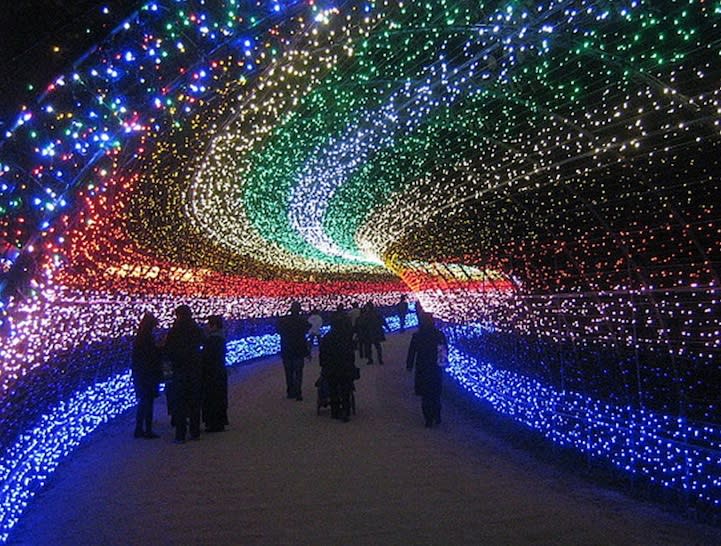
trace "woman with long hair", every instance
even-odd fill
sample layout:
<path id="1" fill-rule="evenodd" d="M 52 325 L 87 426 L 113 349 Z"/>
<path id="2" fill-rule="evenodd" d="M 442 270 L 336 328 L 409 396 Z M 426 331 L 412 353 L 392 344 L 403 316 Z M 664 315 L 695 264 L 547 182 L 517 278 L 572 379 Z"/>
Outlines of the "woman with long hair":
<path id="1" fill-rule="evenodd" d="M 156 343 L 154 336 L 154 329 L 158 326 L 158 321 L 152 313 L 146 312 L 141 319 L 133 344 L 132 357 L 132 379 L 138 403 L 136 414 L 135 438 L 158 438 L 159 436 L 153 432 L 153 406 L 154 400 L 158 393 L 158 387 L 162 377 L 161 352 Z"/>

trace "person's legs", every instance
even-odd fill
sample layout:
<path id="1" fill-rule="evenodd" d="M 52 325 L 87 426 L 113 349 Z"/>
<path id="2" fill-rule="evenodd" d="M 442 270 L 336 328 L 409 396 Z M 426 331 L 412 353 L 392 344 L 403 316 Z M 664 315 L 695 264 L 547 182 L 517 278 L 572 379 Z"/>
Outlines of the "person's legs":
<path id="1" fill-rule="evenodd" d="M 189 432 L 191 439 L 198 439 L 200 435 L 200 390 L 197 386 L 192 386 L 189 393 L 188 402 Z"/>
<path id="2" fill-rule="evenodd" d="M 175 382 L 173 379 L 166 381 L 165 388 L 167 415 L 171 417 L 170 423 L 173 428 L 175 425 L 175 407 L 177 403 L 175 398 L 177 398 L 176 393 L 177 388 Z"/>
<path id="3" fill-rule="evenodd" d="M 374 344 L 379 365 L 380 365 L 384 364 L 383 360 L 382 349 L 382 345 L 380 341 L 375 341 Z"/>
<path id="4" fill-rule="evenodd" d="M 189 403 L 188 380 L 180 374 L 174 378 L 175 392 L 175 400 L 173 418 L 175 426 L 175 441 L 180 443 L 185 442 L 187 430 L 187 423 L 189 412 Z"/>
<path id="5" fill-rule="evenodd" d="M 145 431 L 143 427 L 145 418 L 146 411 L 144 405 L 145 401 L 143 396 L 136 391 L 137 402 L 136 415 L 136 421 L 134 435 L 137 439 L 143 437 Z"/>
<path id="6" fill-rule="evenodd" d="M 292 379 L 293 391 L 294 391 L 296 400 L 302 400 L 302 389 L 303 371 L 304 361 L 303 357 L 292 359 L 291 369 L 292 367 Z"/>
<path id="7" fill-rule="evenodd" d="M 351 408 L 350 397 L 353 383 L 351 382 L 345 381 L 339 384 L 340 413 L 340 417 L 345 421 L 349 420 L 351 412 Z"/>
<path id="8" fill-rule="evenodd" d="M 187 429 L 187 410 L 186 408 L 187 404 L 185 399 L 182 396 L 178 398 L 173 417 L 175 425 L 175 442 L 184 442 L 186 437 Z"/>
<path id="9" fill-rule="evenodd" d="M 434 419 L 434 410 L 432 396 L 428 396 L 426 393 L 422 397 L 422 411 L 424 418 L 426 427 L 431 427 L 433 423 Z"/>
<path id="10" fill-rule="evenodd" d="M 225 426 L 229 425 L 228 416 L 228 383 L 227 370 L 224 368 L 223 373 L 221 380 L 221 406 L 222 424 Z"/>
<path id="11" fill-rule="evenodd" d="M 371 342 L 369 341 L 364 341 L 362 347 L 363 345 L 363 353 L 362 357 L 367 359 L 367 364 L 373 364 L 372 353 Z"/>
<path id="12" fill-rule="evenodd" d="M 283 360 L 282 358 L 285 374 L 286 380 L 286 384 L 287 398 L 295 398 L 297 394 L 293 391 L 294 387 L 294 377 L 292 364 L 292 360 L 283 356 Z"/>
<path id="13" fill-rule="evenodd" d="M 340 384 L 334 379 L 328 381 L 329 395 L 331 410 L 331 417 L 336 419 L 341 417 L 341 407 Z"/>
<path id="14" fill-rule="evenodd" d="M 439 386 L 435 399 L 435 416 L 434 416 L 436 425 L 441 423 L 441 395 L 442 391 L 440 385 Z"/>
<path id="15" fill-rule="evenodd" d="M 153 430 L 153 406 L 154 402 L 155 394 L 154 392 L 147 392 L 144 397 L 144 413 L 143 417 L 144 423 L 144 433 L 145 437 L 155 437 Z"/>
<path id="16" fill-rule="evenodd" d="M 441 399 L 443 378 L 443 374 L 441 368 L 437 368 L 437 372 L 435 388 L 433 394 L 433 419 L 436 424 L 441 424 Z"/>

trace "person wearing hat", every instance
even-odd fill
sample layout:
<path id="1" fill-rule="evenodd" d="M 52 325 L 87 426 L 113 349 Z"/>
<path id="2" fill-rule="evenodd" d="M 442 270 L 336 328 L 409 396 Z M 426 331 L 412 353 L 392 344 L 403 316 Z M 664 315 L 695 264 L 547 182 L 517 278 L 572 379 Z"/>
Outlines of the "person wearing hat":
<path id="1" fill-rule="evenodd" d="M 280 318 L 277 324 L 277 329 L 280 336 L 281 354 L 285 372 L 286 382 L 286 394 L 288 399 L 302 400 L 302 386 L 304 359 L 310 355 L 308 344 L 306 340 L 306 335 L 311 326 L 305 317 L 301 316 L 301 304 L 295 300 L 291 305 L 289 314 Z"/>

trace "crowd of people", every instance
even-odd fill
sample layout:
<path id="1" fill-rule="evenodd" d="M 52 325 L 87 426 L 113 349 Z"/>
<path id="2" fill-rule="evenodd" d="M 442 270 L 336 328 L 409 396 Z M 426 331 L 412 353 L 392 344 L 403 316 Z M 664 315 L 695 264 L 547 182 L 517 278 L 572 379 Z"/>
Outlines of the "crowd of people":
<path id="1" fill-rule="evenodd" d="M 374 363 L 374 354 L 379 365 L 384 364 L 382 346 L 388 326 L 384 317 L 369 300 L 362 308 L 355 302 L 348 312 L 340 305 L 331 316 L 329 333 L 321 337 L 322 317 L 317 309 L 313 309 L 307 318 L 303 316 L 300 303 L 292 302 L 289 314 L 278 319 L 278 330 L 281 340 L 281 354 L 286 376 L 286 394 L 289 399 L 303 400 L 302 392 L 303 370 L 305 360 L 310 358 L 314 342 L 319 339 L 319 362 L 322 374 L 315 386 L 327 392 L 333 418 L 349 421 L 351 413 L 351 399 L 354 388 L 354 381 L 361 375 L 355 364 L 355 350 L 368 366 Z M 435 326 L 432 315 L 423 311 L 418 305 L 419 328 L 411 337 L 405 366 L 409 371 L 415 370 L 414 391 L 422 400 L 421 405 L 426 427 L 431 427 L 441 423 L 442 368 L 447 358 L 447 341 L 443 333 Z M 396 306 L 401 331 L 405 330 L 408 301 L 403 294 Z"/>
<path id="2" fill-rule="evenodd" d="M 222 318 L 216 315 L 208 318 L 206 329 L 201 328 L 193 318 L 191 310 L 186 304 L 175 308 L 175 320 L 164 339 L 157 339 L 158 320 L 149 311 L 141 319 L 133 345 L 132 360 L 132 376 L 138 402 L 134 437 L 139 438 L 158 438 L 153 426 L 153 404 L 164 376 L 163 361 L 170 363 L 166 386 L 169 412 L 177 443 L 199 439 L 203 421 L 206 432 L 221 432 L 228 424 L 228 390 L 225 363 L 225 337 Z M 300 302 L 292 302 L 288 313 L 278 319 L 276 325 L 280 340 L 281 357 L 285 374 L 286 398 L 303 401 L 303 371 L 306 360 L 311 358 L 313 347 L 318 346 L 320 376 L 316 386 L 327 394 L 332 418 L 348 422 L 353 409 L 354 381 L 360 378 L 360 370 L 356 365 L 356 350 L 366 365 L 384 364 L 382 344 L 389 329 L 385 318 L 370 300 L 361 308 L 357 302 L 347 312 L 341 304 L 330 314 L 327 333 L 321 335 L 324 319 L 317 307 L 304 316 Z M 419 327 L 412 335 L 407 354 L 406 370 L 415 370 L 414 391 L 422 400 L 421 405 L 426 428 L 441 423 L 442 367 L 445 363 L 447 342 L 444 335 L 435 325 L 431 314 L 423 311 L 418 304 Z M 396 306 L 401 331 L 405 330 L 408 302 L 404 294 Z"/>
<path id="3" fill-rule="evenodd" d="M 222 318 L 216 315 L 209 317 L 206 329 L 201 328 L 192 317 L 191 309 L 186 305 L 180 305 L 175 310 L 175 320 L 164 339 L 157 339 L 155 332 L 159 320 L 151 313 L 147 312 L 141 319 L 133 345 L 132 358 L 132 377 L 138 403 L 136 417 L 135 438 L 158 438 L 152 427 L 154 399 L 158 396 L 160 383 L 164 380 L 163 359 L 168 360 L 170 367 L 170 373 L 165 385 L 171 422 L 175 430 L 175 443 L 184 443 L 187 439 L 196 440 L 200 438 L 201 420 L 205 425 L 205 432 L 221 432 L 228 424 L 227 372 L 225 366 L 225 338 Z"/>

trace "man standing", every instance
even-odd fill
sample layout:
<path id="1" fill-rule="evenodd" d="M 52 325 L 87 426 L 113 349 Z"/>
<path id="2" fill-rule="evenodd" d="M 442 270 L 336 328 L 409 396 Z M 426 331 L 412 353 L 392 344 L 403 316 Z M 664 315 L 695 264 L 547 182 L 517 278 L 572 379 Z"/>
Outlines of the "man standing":
<path id="1" fill-rule="evenodd" d="M 306 335 L 311 326 L 305 318 L 300 315 L 301 307 L 300 302 L 292 302 L 290 309 L 290 313 L 278 320 L 277 328 L 280 336 L 281 355 L 285 371 L 287 392 L 287 398 L 302 401 L 302 382 L 304 359 L 310 355 Z"/>
<path id="2" fill-rule="evenodd" d="M 173 381 L 174 400 L 172 415 L 176 431 L 175 436 L 175 443 L 184 443 L 189 426 L 190 439 L 196 440 L 200 438 L 200 413 L 202 370 L 201 357 L 201 348 L 204 341 L 204 334 L 200 328 L 193 319 L 190 307 L 186 305 L 180 305 L 175 310 L 176 318 L 167 336 L 165 350 L 171 361 L 173 369 Z"/>
<path id="3" fill-rule="evenodd" d="M 319 360 L 323 376 L 328 383 L 332 417 L 346 422 L 350 419 L 351 407 L 351 394 L 353 390 L 353 383 L 355 376 L 355 357 L 352 342 L 352 331 L 349 320 L 343 311 L 335 313 L 331 320 L 330 332 L 321 339 L 319 353 Z"/>
<path id="4" fill-rule="evenodd" d="M 406 316 L 408 312 L 408 304 L 406 294 L 400 295 L 400 299 L 396 306 L 397 311 L 399 319 L 400 327 L 400 331 L 402 332 L 405 330 Z"/>

